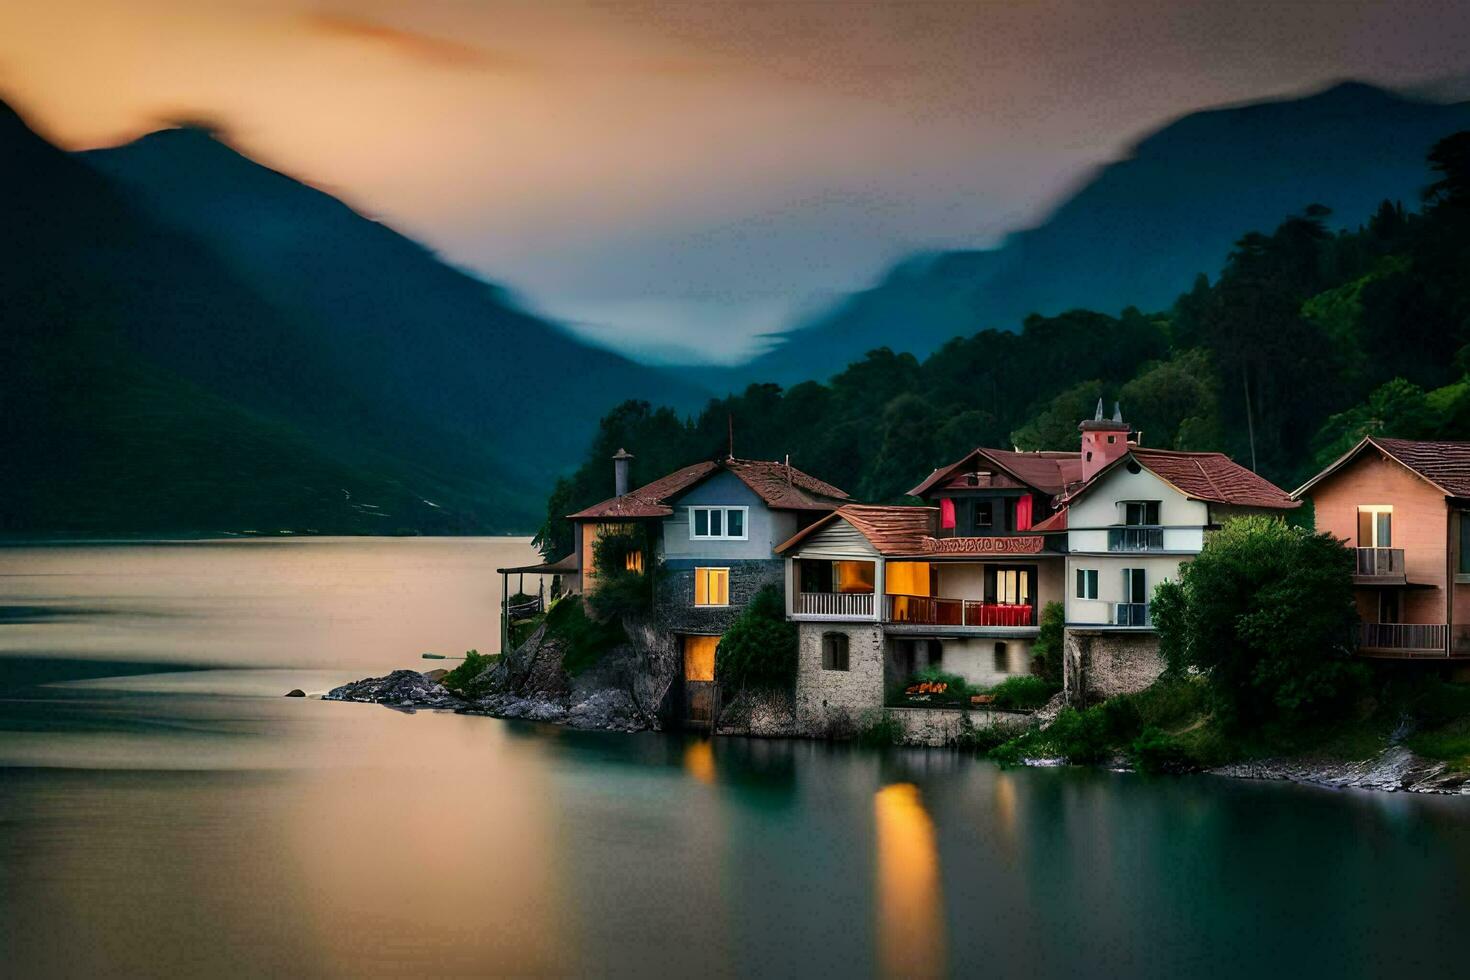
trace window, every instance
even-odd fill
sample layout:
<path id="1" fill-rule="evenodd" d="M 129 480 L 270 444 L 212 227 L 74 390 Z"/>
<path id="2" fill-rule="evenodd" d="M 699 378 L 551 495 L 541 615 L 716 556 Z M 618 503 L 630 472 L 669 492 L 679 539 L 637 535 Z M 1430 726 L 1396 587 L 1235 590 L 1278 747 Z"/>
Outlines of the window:
<path id="1" fill-rule="evenodd" d="M 1098 569 L 1082 569 L 1078 568 L 1076 572 L 1076 598 L 1081 599 L 1096 600 L 1098 596 Z"/>
<path id="2" fill-rule="evenodd" d="M 643 554 L 641 550 L 634 549 L 627 552 L 624 559 L 625 570 L 632 572 L 642 573 L 644 570 Z"/>
<path id="3" fill-rule="evenodd" d="M 1145 569 L 1137 568 L 1126 568 L 1122 570 L 1123 576 L 1123 602 L 1136 604 L 1147 603 L 1147 594 Z"/>
<path id="4" fill-rule="evenodd" d="M 1400 622 L 1399 609 L 1399 597 L 1397 591 L 1392 589 L 1384 589 L 1379 592 L 1379 623 L 1396 623 Z"/>
<path id="5" fill-rule="evenodd" d="M 695 568 L 695 590 L 694 605 L 699 606 L 725 606 L 729 604 L 729 568 Z"/>
<path id="6" fill-rule="evenodd" d="M 715 507 L 697 506 L 689 508 L 690 516 L 690 538 L 696 540 L 747 540 L 747 507 Z"/>
<path id="7" fill-rule="evenodd" d="M 1470 512 L 1460 512 L 1458 517 L 1459 523 L 1459 549 L 1458 570 L 1461 575 L 1470 575 Z"/>
<path id="8" fill-rule="evenodd" d="M 1107 438 L 1107 443 L 1111 445 L 1116 443 L 1116 435 L 1109 435 Z"/>
<path id="9" fill-rule="evenodd" d="M 1007 645 L 1001 641 L 994 644 L 993 653 L 993 669 L 997 672 L 1003 673 L 1008 672 L 1009 666 Z"/>
<path id="10" fill-rule="evenodd" d="M 1387 548 L 1392 546 L 1392 505 L 1366 505 L 1358 507 L 1358 547 L 1371 548 Z"/>
<path id="11" fill-rule="evenodd" d="M 1002 604 L 1023 605 L 1030 602 L 1030 593 L 1029 589 L 1030 577 L 1028 569 L 998 568 L 995 573 L 995 601 Z"/>
<path id="12" fill-rule="evenodd" d="M 842 633 L 825 633 L 822 637 L 822 666 L 824 670 L 849 671 L 849 637 Z"/>
<path id="13" fill-rule="evenodd" d="M 1159 510 L 1160 506 L 1160 501 L 1130 501 L 1122 503 L 1124 514 L 1124 524 L 1128 526 L 1158 526 L 1160 522 Z"/>

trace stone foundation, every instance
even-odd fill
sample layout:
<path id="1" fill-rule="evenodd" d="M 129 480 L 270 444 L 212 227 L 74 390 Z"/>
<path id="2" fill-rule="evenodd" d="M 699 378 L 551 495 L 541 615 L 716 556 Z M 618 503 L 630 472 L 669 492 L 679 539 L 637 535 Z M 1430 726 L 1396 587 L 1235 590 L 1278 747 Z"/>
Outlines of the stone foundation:
<path id="1" fill-rule="evenodd" d="M 902 729 L 901 743 L 905 745 L 938 747 L 955 745 L 966 728 L 966 712 L 957 708 L 904 708 L 887 708 L 887 715 L 898 722 Z M 1030 712 L 991 710 L 969 710 L 968 715 L 969 727 L 976 729 L 998 727 L 1013 731 L 1018 734 L 1032 724 L 1034 715 Z"/>
<path id="2" fill-rule="evenodd" d="M 864 717 L 884 704 L 884 636 L 879 624 L 827 623 L 801 623 L 798 627 L 799 643 L 795 706 L 798 723 L 803 732 L 818 737 L 849 737 L 862 726 Z M 847 636 L 849 657 L 848 670 L 825 669 L 822 664 L 822 640 L 828 632 Z"/>
<path id="3" fill-rule="evenodd" d="M 1067 704 L 1082 706 L 1123 694 L 1134 693 L 1150 686 L 1162 673 L 1165 665 L 1159 651 L 1158 636 L 1151 632 L 1131 632 L 1067 628 L 1065 632 L 1064 691 Z"/>

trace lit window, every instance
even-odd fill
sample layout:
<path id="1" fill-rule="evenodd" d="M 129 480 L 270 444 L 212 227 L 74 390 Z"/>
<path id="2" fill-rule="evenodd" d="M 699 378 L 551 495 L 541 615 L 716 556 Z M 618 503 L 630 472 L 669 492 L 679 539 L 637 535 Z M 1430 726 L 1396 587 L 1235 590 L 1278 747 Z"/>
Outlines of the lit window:
<path id="1" fill-rule="evenodd" d="M 1358 547 L 1369 548 L 1387 548 L 1392 546 L 1392 513 L 1393 509 L 1391 505 L 1367 505 L 1358 507 Z"/>
<path id="2" fill-rule="evenodd" d="M 824 633 L 822 639 L 822 668 L 827 670 L 849 671 L 849 638 L 846 634 L 838 633 Z"/>
<path id="3" fill-rule="evenodd" d="M 628 551 L 625 557 L 625 569 L 628 571 L 642 573 L 644 569 L 643 556 L 642 551 L 637 549 Z"/>
<path id="4" fill-rule="evenodd" d="M 745 540 L 747 536 L 747 507 L 689 507 L 690 517 L 690 538 L 697 540 Z"/>
<path id="5" fill-rule="evenodd" d="M 1076 597 L 1080 599 L 1094 600 L 1098 598 L 1098 569 L 1082 569 L 1078 568 L 1076 572 Z"/>
<path id="6" fill-rule="evenodd" d="M 694 605 L 699 606 L 725 606 L 729 604 L 729 568 L 695 568 L 695 592 Z"/>

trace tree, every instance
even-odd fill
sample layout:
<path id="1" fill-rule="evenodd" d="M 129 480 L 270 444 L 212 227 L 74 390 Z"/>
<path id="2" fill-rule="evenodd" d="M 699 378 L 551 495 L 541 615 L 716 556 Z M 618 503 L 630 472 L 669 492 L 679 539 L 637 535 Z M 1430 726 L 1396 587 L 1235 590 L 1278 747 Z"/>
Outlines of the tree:
<path id="1" fill-rule="evenodd" d="M 784 599 L 781 588 L 768 584 L 757 592 L 720 640 L 716 655 L 716 676 L 725 689 L 753 688 L 772 689 L 789 688 L 794 682 L 797 668 L 798 638 L 796 625 L 786 620 Z"/>
<path id="2" fill-rule="evenodd" d="M 1032 649 L 1035 673 L 1056 685 L 1060 685 L 1063 677 L 1064 640 L 1065 632 L 1065 608 L 1062 602 L 1053 601 L 1044 606 L 1041 612 L 1038 635 Z"/>
<path id="3" fill-rule="evenodd" d="M 1150 606 L 1170 673 L 1198 670 L 1207 679 L 1213 704 L 1227 728 L 1271 720 L 1297 725 L 1337 709 L 1361 684 L 1366 671 L 1354 658 L 1351 637 L 1357 618 L 1352 586 L 1353 556 L 1340 542 L 1326 534 L 1315 534 L 1271 517 L 1251 516 L 1231 520 L 1207 539 L 1204 549 L 1192 562 L 1182 567 L 1178 581 L 1166 581 L 1157 588 Z"/>

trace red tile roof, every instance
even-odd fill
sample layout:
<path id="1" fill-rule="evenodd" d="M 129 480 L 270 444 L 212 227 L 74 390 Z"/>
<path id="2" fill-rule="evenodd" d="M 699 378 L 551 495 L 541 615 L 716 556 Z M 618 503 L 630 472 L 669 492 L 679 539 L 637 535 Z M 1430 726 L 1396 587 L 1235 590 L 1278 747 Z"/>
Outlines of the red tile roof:
<path id="1" fill-rule="evenodd" d="M 1367 436 L 1349 451 L 1296 491 L 1294 496 L 1300 496 L 1323 479 L 1337 471 L 1357 456 L 1367 446 L 1372 446 L 1419 476 L 1450 497 L 1470 498 L 1470 442 L 1408 440 Z"/>
<path id="2" fill-rule="evenodd" d="M 771 508 L 785 510 L 831 511 L 849 498 L 845 492 L 800 470 L 777 461 L 729 459 L 693 464 L 636 489 L 621 497 L 610 498 L 582 511 L 569 515 L 569 519 L 628 519 L 665 517 L 673 513 L 669 500 L 718 471 L 728 470 L 744 482 Z"/>
<path id="3" fill-rule="evenodd" d="M 1031 533 L 1042 534 L 1066 531 L 1068 527 L 1068 508 L 1063 507 L 1051 516 L 1032 526 Z"/>
<path id="4" fill-rule="evenodd" d="M 847 504 L 811 525 L 777 547 L 776 552 L 784 552 L 835 521 L 844 520 L 865 537 L 881 555 L 916 554 L 924 550 L 924 540 L 936 533 L 938 509 L 932 507 L 884 506 Z"/>
<path id="5" fill-rule="evenodd" d="M 933 471 L 929 477 L 907 493 L 912 496 L 922 496 L 930 490 L 972 469 L 975 463 L 985 460 L 1035 489 L 1052 496 L 1062 493 L 1067 486 L 1081 479 L 1081 461 L 1079 452 L 1022 452 L 980 447 L 975 449 L 956 462 Z"/>
<path id="6" fill-rule="evenodd" d="M 1264 478 L 1237 463 L 1224 454 L 1175 451 L 1134 447 L 1094 475 L 1093 479 L 1067 496 L 1068 503 L 1099 483 L 1099 477 L 1131 458 L 1188 497 L 1199 500 L 1236 506 L 1275 509 L 1290 509 L 1300 506 L 1300 502 Z"/>

